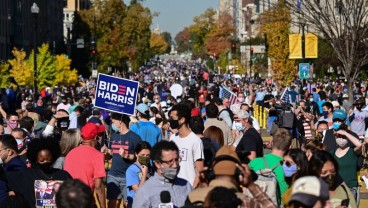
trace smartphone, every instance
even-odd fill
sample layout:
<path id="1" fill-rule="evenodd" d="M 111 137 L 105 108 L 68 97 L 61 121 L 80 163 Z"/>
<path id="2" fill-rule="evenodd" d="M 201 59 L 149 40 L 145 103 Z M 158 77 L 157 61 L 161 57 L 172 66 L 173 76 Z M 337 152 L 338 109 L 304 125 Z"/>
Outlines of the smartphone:
<path id="1" fill-rule="evenodd" d="M 349 199 L 348 198 L 341 201 L 341 206 L 343 206 L 348 207 L 349 205 Z"/>

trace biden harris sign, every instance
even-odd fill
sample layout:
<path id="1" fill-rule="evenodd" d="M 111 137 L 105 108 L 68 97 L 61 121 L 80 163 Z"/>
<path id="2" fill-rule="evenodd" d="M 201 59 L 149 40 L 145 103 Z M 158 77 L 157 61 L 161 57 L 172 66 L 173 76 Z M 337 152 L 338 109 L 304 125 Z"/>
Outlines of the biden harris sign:
<path id="1" fill-rule="evenodd" d="M 105 109 L 113 112 L 122 113 L 130 115 L 134 114 L 137 96 L 139 83 L 138 82 L 116 77 L 111 76 L 99 73 L 98 78 L 96 91 L 95 98 L 95 106 L 99 108 Z"/>

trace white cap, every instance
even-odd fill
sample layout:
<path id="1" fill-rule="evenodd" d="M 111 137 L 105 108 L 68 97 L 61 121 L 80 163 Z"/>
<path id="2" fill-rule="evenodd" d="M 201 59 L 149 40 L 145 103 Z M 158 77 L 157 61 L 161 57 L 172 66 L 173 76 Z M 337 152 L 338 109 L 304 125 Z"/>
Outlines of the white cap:
<path id="1" fill-rule="evenodd" d="M 333 101 L 331 102 L 333 106 L 334 107 L 339 107 L 340 105 L 338 101 Z"/>
<path id="2" fill-rule="evenodd" d="M 344 98 L 348 98 L 349 96 L 347 94 L 343 94 L 342 98 L 343 97 Z"/>

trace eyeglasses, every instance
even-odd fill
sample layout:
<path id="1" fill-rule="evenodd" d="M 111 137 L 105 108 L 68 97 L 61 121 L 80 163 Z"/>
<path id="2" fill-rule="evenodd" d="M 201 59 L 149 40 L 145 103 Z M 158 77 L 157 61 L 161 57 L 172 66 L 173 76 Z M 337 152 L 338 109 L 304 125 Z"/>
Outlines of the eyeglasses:
<path id="1" fill-rule="evenodd" d="M 179 164 L 181 162 L 181 158 L 179 157 L 180 158 L 176 158 L 169 161 L 160 160 L 159 162 L 162 163 L 164 163 L 171 167 L 175 164 Z"/>

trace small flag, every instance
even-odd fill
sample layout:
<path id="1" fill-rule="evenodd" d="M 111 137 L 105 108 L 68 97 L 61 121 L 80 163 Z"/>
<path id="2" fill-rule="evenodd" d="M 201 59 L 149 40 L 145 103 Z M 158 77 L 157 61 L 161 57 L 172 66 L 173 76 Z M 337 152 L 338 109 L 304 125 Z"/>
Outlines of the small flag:
<path id="1" fill-rule="evenodd" d="M 288 88 L 285 88 L 284 91 L 281 96 L 280 99 L 283 104 L 290 104 L 290 94 Z"/>
<path id="2" fill-rule="evenodd" d="M 236 103 L 237 97 L 235 94 L 228 89 L 224 87 L 220 87 L 220 91 L 219 95 L 221 99 L 228 98 L 230 103 L 230 105 L 232 105 Z"/>

